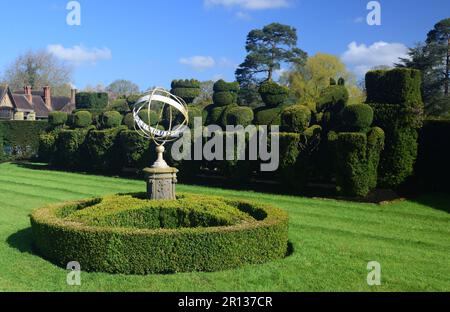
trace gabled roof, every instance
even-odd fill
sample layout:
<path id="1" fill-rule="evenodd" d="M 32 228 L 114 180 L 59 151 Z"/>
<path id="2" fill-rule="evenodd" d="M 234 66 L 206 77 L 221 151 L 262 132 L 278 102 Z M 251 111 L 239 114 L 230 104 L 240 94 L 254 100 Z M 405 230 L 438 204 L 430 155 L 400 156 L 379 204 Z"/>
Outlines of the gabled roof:
<path id="1" fill-rule="evenodd" d="M 8 89 L 8 85 L 0 85 L 0 101 L 2 100 L 9 88 Z"/>
<path id="2" fill-rule="evenodd" d="M 12 94 L 13 103 L 18 110 L 25 111 L 33 111 L 33 109 L 32 105 L 28 102 L 27 98 L 23 95 L 17 94 Z"/>
<path id="3" fill-rule="evenodd" d="M 46 105 L 41 96 L 35 96 L 32 96 L 33 107 L 37 118 L 47 118 L 50 112 Z"/>
<path id="4" fill-rule="evenodd" d="M 52 96 L 51 98 L 51 102 L 53 110 L 58 111 L 62 110 L 65 106 L 71 102 L 71 100 L 69 97 L 59 96 Z"/>
<path id="5" fill-rule="evenodd" d="M 39 96 L 43 97 L 44 96 L 44 92 L 42 91 L 32 90 L 31 93 L 34 96 Z M 23 94 L 24 96 L 25 92 L 24 90 L 16 90 L 18 91 L 13 91 L 14 94 Z"/>

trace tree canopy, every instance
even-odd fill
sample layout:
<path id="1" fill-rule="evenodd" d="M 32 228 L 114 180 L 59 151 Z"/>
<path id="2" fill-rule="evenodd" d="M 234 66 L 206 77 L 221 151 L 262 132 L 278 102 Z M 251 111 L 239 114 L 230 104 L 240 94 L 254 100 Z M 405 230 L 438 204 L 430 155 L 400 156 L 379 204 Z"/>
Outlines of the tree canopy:
<path id="1" fill-rule="evenodd" d="M 425 105 L 425 112 L 429 115 L 440 115 L 450 113 L 450 103 L 449 90 L 450 70 L 449 66 L 450 56 L 450 17 L 438 22 L 428 34 L 424 43 L 419 43 L 415 46 L 409 49 L 408 58 L 401 58 L 398 67 L 404 67 L 417 69 L 421 71 L 422 75 L 422 94 Z"/>
<path id="2" fill-rule="evenodd" d="M 304 51 L 297 47 L 297 32 L 295 28 L 277 23 L 273 23 L 266 26 L 262 29 L 256 29 L 249 32 L 246 42 L 246 50 L 248 53 L 244 61 L 236 71 L 236 77 L 239 83 L 243 86 L 254 83 L 259 83 L 265 80 L 272 80 L 274 71 L 280 69 L 283 62 L 301 65 L 306 61 L 307 55 Z"/>
<path id="3" fill-rule="evenodd" d="M 35 90 L 41 89 L 45 86 L 50 86 L 54 95 L 66 96 L 70 95 L 72 76 L 72 68 L 63 62 L 59 61 L 54 55 L 45 51 L 30 51 L 27 52 L 18 56 L 10 65 L 6 67 L 3 81 L 9 85 L 14 90 L 20 90 L 25 86 L 30 86 Z"/>
<path id="4" fill-rule="evenodd" d="M 131 81 L 122 79 L 114 80 L 111 84 L 107 86 L 106 91 L 111 94 L 117 96 L 121 96 L 123 95 L 128 96 L 128 95 L 140 93 L 140 91 L 138 85 L 137 85 Z"/>

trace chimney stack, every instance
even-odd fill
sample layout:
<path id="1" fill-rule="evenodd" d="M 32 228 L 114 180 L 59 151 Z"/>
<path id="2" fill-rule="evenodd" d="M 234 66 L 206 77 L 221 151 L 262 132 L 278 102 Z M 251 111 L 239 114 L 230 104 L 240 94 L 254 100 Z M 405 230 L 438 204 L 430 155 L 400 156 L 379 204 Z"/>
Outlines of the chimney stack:
<path id="1" fill-rule="evenodd" d="M 25 86 L 24 89 L 24 94 L 27 99 L 29 103 L 32 103 L 32 90 L 31 86 Z"/>
<path id="2" fill-rule="evenodd" d="M 70 100 L 71 99 L 70 103 L 73 104 L 77 103 L 76 102 L 76 97 L 77 89 L 73 88 L 71 90 L 71 96 Z"/>
<path id="3" fill-rule="evenodd" d="M 47 107 L 50 111 L 52 111 L 51 96 L 51 90 L 49 86 L 45 86 L 43 89 L 44 93 L 43 95 L 43 99 Z"/>

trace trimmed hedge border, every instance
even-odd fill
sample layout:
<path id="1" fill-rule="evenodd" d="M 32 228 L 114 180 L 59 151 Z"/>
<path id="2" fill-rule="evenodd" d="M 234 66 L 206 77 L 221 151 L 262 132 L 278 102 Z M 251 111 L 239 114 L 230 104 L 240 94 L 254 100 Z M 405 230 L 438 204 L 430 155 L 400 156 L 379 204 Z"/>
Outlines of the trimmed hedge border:
<path id="1" fill-rule="evenodd" d="M 69 261 L 78 261 L 83 271 L 96 271 L 112 273 L 135 274 L 185 272 L 198 271 L 215 271 L 235 268 L 249 264 L 258 264 L 285 257 L 288 249 L 288 215 L 283 210 L 260 203 L 229 199 L 219 197 L 179 194 L 193 204 L 203 201 L 221 202 L 226 206 L 230 205 L 252 216 L 255 221 L 243 221 L 227 226 L 164 228 L 153 229 L 130 227 L 96 226 L 67 218 L 72 212 L 101 203 L 101 198 L 77 201 L 47 206 L 34 211 L 30 217 L 35 247 L 42 256 L 60 266 L 65 267 Z M 133 196 L 141 198 L 145 194 L 133 194 Z M 154 201 L 153 205 L 168 203 Z M 187 209 L 183 205 L 178 209 Z"/>

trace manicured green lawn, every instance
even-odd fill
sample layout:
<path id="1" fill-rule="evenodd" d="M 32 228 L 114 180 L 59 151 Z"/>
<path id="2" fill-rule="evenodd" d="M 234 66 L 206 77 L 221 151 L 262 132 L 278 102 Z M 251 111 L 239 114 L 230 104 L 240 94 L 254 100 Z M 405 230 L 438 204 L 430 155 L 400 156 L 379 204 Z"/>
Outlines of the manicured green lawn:
<path id="1" fill-rule="evenodd" d="M 189 273 L 165 275 L 132 276 L 82 272 L 82 286 L 66 286 L 66 269 L 57 267 L 32 252 L 28 214 L 34 209 L 49 203 L 89 197 L 104 194 L 143 191 L 146 184 L 139 181 L 26 168 L 13 164 L 0 164 L 0 291 L 351 291 L 412 291 L 431 290 L 450 291 L 450 195 L 429 194 L 414 201 L 404 201 L 382 206 L 338 201 L 273 195 L 182 185 L 178 186 L 178 191 L 229 196 L 258 200 L 276 205 L 288 211 L 290 216 L 290 239 L 294 248 L 293 254 L 285 259 L 257 266 L 250 266 L 239 269 L 212 273 Z M 382 269 L 382 285 L 370 287 L 366 284 L 367 264 L 371 260 L 379 261 Z"/>

